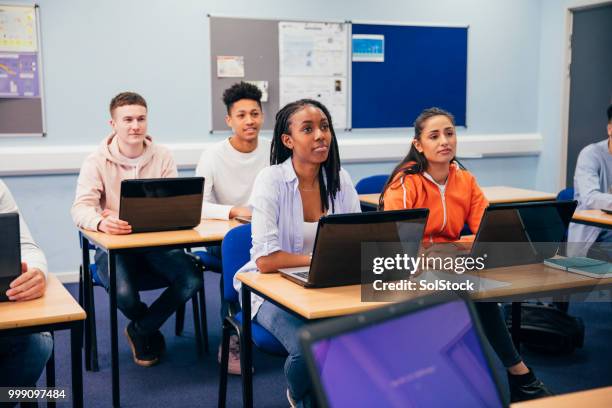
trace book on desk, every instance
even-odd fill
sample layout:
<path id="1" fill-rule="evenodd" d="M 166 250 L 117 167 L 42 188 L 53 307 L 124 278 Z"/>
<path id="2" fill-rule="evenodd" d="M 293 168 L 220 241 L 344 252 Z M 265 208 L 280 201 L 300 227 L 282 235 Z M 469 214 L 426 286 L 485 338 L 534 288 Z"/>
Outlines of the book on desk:
<path id="1" fill-rule="evenodd" d="M 612 277 L 612 263 L 600 260 L 584 257 L 555 257 L 544 260 L 544 264 L 551 267 L 595 278 L 605 278 Z"/>

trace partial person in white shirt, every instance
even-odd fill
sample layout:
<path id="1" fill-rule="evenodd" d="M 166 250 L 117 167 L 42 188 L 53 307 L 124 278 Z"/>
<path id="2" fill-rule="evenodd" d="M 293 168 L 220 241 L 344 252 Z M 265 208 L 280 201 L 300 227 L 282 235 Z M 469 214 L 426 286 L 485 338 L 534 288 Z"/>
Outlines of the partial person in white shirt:
<path id="1" fill-rule="evenodd" d="M 0 387 L 34 387 L 51 354 L 53 343 L 50 333 L 45 332 L 27 335 L 0 337 Z M 18 213 L 20 225 L 20 245 L 22 264 L 22 274 L 10 283 L 10 287 L 6 292 L 9 301 L 18 302 L 33 300 L 44 295 L 46 288 L 47 264 L 45 255 L 33 239 L 24 218 L 19 212 L 17 205 L 5 183 L 0 180 L 0 213 Z"/>
<path id="2" fill-rule="evenodd" d="M 271 149 L 271 166 L 261 171 L 257 176 L 250 201 L 252 208 L 252 237 L 251 260 L 237 272 L 258 271 L 262 273 L 276 272 L 279 268 L 309 266 L 316 228 L 312 228 L 323 215 L 360 212 L 359 198 L 348 173 L 341 168 L 338 147 L 331 116 L 325 106 L 314 100 L 304 99 L 287 105 L 277 113 Z M 278 339 L 289 353 L 285 365 L 285 373 L 288 384 L 287 396 L 291 406 L 309 407 L 312 403 L 312 388 L 298 342 L 298 331 L 305 321 L 252 294 L 252 317 Z M 234 287 L 240 291 L 240 282 L 234 278 Z"/>
<path id="3" fill-rule="evenodd" d="M 240 82 L 223 91 L 223 101 L 227 110 L 226 123 L 232 130 L 232 135 L 203 152 L 196 168 L 196 175 L 204 178 L 204 197 L 202 209 L 202 218 L 226 220 L 237 217 L 250 217 L 252 211 L 247 205 L 254 181 L 259 171 L 269 165 L 269 142 L 259 139 L 259 133 L 264 121 L 264 117 L 261 102 L 262 93 L 258 87 L 250 83 Z M 230 339 L 230 351 L 228 367 L 229 374 L 241 375 L 238 338 L 233 334 Z M 208 270 L 221 271 L 221 255 L 220 246 L 208 247 L 205 255 L 200 257 Z M 227 316 L 231 308 L 237 308 L 224 300 L 221 294 L 221 321 Z M 221 347 L 219 347 L 218 358 L 220 362 Z M 220 293 L 223 294 L 223 288 L 220 284 Z"/>

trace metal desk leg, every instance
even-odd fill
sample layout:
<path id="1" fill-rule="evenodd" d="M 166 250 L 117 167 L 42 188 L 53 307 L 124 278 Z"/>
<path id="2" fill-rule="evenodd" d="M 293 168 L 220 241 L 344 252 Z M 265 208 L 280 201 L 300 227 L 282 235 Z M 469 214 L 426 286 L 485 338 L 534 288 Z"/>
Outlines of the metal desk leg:
<path id="1" fill-rule="evenodd" d="M 242 312 L 243 316 L 242 323 L 242 334 L 244 341 L 244 346 L 241 350 L 241 368 L 243 380 L 243 406 L 246 408 L 252 408 L 253 404 L 252 363 L 252 344 L 251 321 L 251 291 L 246 285 L 242 285 Z"/>
<path id="2" fill-rule="evenodd" d="M 82 344 L 83 328 L 84 322 L 80 321 L 75 323 L 71 329 L 71 340 L 72 382 L 72 389 L 73 407 L 78 408 L 83 408 L 83 384 L 82 361 L 82 356 L 81 352 Z"/>
<path id="3" fill-rule="evenodd" d="M 511 334 L 512 340 L 517 351 L 520 353 L 520 340 L 521 318 L 521 302 L 512 302 L 512 321 Z"/>
<path id="4" fill-rule="evenodd" d="M 54 333 L 53 331 L 50 332 L 53 343 L 53 346 L 50 357 L 46 365 L 46 387 L 55 387 L 56 384 L 55 379 L 55 344 Z M 56 405 L 55 401 L 47 401 L 47 408 L 54 408 Z"/>
<path id="5" fill-rule="evenodd" d="M 113 407 L 120 407 L 119 371 L 118 350 L 117 308 L 116 289 L 116 255 L 113 250 L 108 250 L 108 263 L 110 283 L 109 297 L 110 307 L 111 350 L 112 380 L 112 391 Z"/>

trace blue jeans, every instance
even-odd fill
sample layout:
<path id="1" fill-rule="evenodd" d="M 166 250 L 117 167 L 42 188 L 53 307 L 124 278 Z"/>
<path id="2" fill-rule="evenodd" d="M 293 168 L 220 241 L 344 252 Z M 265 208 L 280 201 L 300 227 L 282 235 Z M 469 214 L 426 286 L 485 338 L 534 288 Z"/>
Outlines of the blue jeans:
<path id="1" fill-rule="evenodd" d="M 312 403 L 312 387 L 305 362 L 298 339 L 298 332 L 306 323 L 306 321 L 288 313 L 272 303 L 266 300 L 259 309 L 255 318 L 256 322 L 270 332 L 285 348 L 289 354 L 285 362 L 284 371 L 287 380 L 290 393 L 293 399 L 298 403 L 298 407 L 310 407 Z"/>
<path id="2" fill-rule="evenodd" d="M 126 254 L 120 254 L 116 256 L 116 282 L 117 306 L 127 318 L 134 322 L 136 330 L 140 333 L 146 335 L 154 332 L 181 306 L 195 294 L 202 286 L 203 282 L 201 273 L 192 259 L 182 250 L 147 250 Z M 108 292 L 109 288 L 108 258 L 106 253 L 98 249 L 95 255 L 95 260 L 100 277 Z M 157 299 L 149 306 L 141 301 L 139 291 L 164 287 L 168 286 Z"/>
<path id="3" fill-rule="evenodd" d="M 34 387 L 44 368 L 51 354 L 53 347 L 53 341 L 51 335 L 47 332 L 33 334 L 13 336 L 0 337 L 0 386 L 5 387 Z"/>

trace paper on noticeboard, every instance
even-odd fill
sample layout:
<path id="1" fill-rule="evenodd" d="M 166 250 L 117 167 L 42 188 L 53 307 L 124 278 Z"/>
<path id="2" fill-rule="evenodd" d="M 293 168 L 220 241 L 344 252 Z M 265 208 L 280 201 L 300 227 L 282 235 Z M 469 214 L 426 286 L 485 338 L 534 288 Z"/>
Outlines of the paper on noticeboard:
<path id="1" fill-rule="evenodd" d="M 346 78 L 320 77 L 281 77 L 279 86 L 283 91 L 280 96 L 279 105 L 283 106 L 289 103 L 301 99 L 306 98 L 318 100 L 326 106 L 330 112 L 335 130 L 346 128 L 347 123 L 346 112 Z"/>
<path id="2" fill-rule="evenodd" d="M 243 81 L 245 82 L 257 86 L 262 93 L 261 102 L 268 102 L 269 97 L 268 92 L 268 81 Z"/>
<path id="3" fill-rule="evenodd" d="M 217 77 L 245 77 L 244 56 L 217 56 Z"/>
<path id="4" fill-rule="evenodd" d="M 37 42 L 37 38 L 36 16 L 34 7 L 30 6 L 0 5 L 0 51 L 13 52 L 36 52 L 38 47 Z"/>
<path id="5" fill-rule="evenodd" d="M 384 62 L 384 35 L 362 34 L 353 34 L 352 39 L 352 61 L 357 62 Z"/>
<path id="6" fill-rule="evenodd" d="M 279 58 L 280 64 L 279 103 L 281 107 L 290 102 L 304 98 L 311 98 L 320 101 L 330 110 L 335 128 L 347 128 L 347 108 L 348 96 L 347 89 L 348 61 L 348 36 L 345 23 L 337 23 L 279 22 Z"/>

